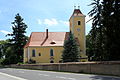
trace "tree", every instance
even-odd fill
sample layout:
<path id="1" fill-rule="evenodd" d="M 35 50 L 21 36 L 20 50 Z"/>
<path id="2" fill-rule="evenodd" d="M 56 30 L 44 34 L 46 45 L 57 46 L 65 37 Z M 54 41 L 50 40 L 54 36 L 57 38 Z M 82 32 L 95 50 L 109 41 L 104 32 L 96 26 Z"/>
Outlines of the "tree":
<path id="1" fill-rule="evenodd" d="M 27 27 L 27 25 L 23 22 L 23 18 L 19 15 L 19 12 L 15 17 L 15 19 L 13 23 L 12 21 L 13 27 L 12 25 L 13 32 L 10 34 L 7 35 L 12 37 L 12 39 L 10 39 L 11 44 L 13 45 L 13 48 L 14 52 L 13 50 L 14 53 L 10 55 L 15 55 L 15 56 L 17 59 L 16 64 L 18 62 L 22 62 L 23 60 L 23 48 L 26 43 L 27 39 L 27 37 L 25 35 L 26 31 L 25 31 Z"/>
<path id="2" fill-rule="evenodd" d="M 4 41 L 2 39 L 0 42 L 0 59 L 3 58 L 3 51 Z"/>
<path id="3" fill-rule="evenodd" d="M 120 35 L 117 34 L 120 34 L 120 23 L 119 25 L 120 21 L 120 1 L 118 0 L 102 0 L 104 1 L 97 0 L 93 0 L 94 2 L 90 4 L 93 5 L 93 9 L 88 13 L 91 18 L 92 16 L 92 28 L 89 34 L 90 34 L 91 39 L 90 42 L 91 40 L 93 50 L 94 60 L 104 61 L 105 60 L 120 60 L 120 55 L 119 53 L 120 47 L 119 48 L 120 43 Z"/>
<path id="4" fill-rule="evenodd" d="M 0 44 L 0 59 L 1 59 L 3 55 L 2 50 L 2 44 Z"/>
<path id="5" fill-rule="evenodd" d="M 104 27 L 102 25 L 102 3 L 101 5 L 100 0 L 93 0 L 93 2 L 89 5 L 93 5 L 93 9 L 88 13 L 90 17 L 93 17 L 91 18 L 92 22 L 92 28 L 89 34 L 90 34 L 91 38 L 90 39 L 92 45 L 93 53 L 95 58 L 93 59 L 98 60 L 103 60 L 103 56 L 102 53 L 104 53 L 103 50 L 103 41 L 104 43 L 103 39 L 104 41 L 103 37 L 104 39 L 103 34 L 103 29 Z"/>
<path id="6" fill-rule="evenodd" d="M 89 62 L 90 61 L 94 60 L 94 52 L 92 43 L 91 38 L 92 37 L 88 34 L 87 36 L 86 34 L 86 54 L 88 57 Z"/>
<path id="7" fill-rule="evenodd" d="M 3 58 L 3 55 L 4 57 L 6 53 L 5 52 L 8 46 L 9 40 L 1 40 L 0 43 L 0 59 Z"/>
<path id="8" fill-rule="evenodd" d="M 108 0 L 110 1 L 106 0 L 103 0 L 102 5 L 103 3 L 103 10 L 102 14 L 104 15 L 102 15 L 104 19 L 103 20 L 103 26 L 105 26 L 105 31 L 104 35 L 106 35 L 105 42 L 105 48 L 108 55 L 109 53 L 109 60 L 120 60 L 120 52 L 119 54 L 120 50 L 120 46 L 119 48 L 120 42 L 120 35 L 117 34 L 120 34 L 120 1 L 118 0 Z"/>
<path id="9" fill-rule="evenodd" d="M 80 57 L 80 51 L 77 43 L 76 42 L 76 41 L 73 34 L 72 34 L 70 31 L 69 36 L 67 40 L 65 40 L 64 44 L 64 48 L 63 52 L 62 57 L 63 62 L 78 62 Z"/>
<path id="10" fill-rule="evenodd" d="M 17 59 L 16 58 L 12 58 L 10 57 L 14 55 L 10 53 L 13 53 L 12 45 L 11 47 L 10 44 L 9 40 L 1 40 L 0 43 L 0 48 L 1 58 L 0 59 L 1 59 L 0 63 L 4 65 L 7 64 L 5 65 L 12 64 L 17 60 L 10 61 L 13 59 Z"/>
<path id="11" fill-rule="evenodd" d="M 1 64 L 6 65 L 12 64 L 16 64 L 18 60 L 17 59 L 17 54 L 14 54 L 14 50 L 12 49 L 15 49 L 11 46 L 7 46 L 6 49 L 7 50 L 3 53 L 5 53 L 5 57 L 1 63 Z"/>

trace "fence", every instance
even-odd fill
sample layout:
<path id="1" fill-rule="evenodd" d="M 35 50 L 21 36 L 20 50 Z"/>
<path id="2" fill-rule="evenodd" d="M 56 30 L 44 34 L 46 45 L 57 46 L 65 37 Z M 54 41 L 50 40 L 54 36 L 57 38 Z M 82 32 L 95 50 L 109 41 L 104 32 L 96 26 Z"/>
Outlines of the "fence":
<path id="1" fill-rule="evenodd" d="M 35 64 L 29 64 L 15 65 L 11 65 L 8 67 L 18 68 L 33 69 L 47 70 L 58 71 L 65 71 L 70 72 L 85 73 L 89 73 L 98 74 L 113 75 L 120 76 L 120 61 L 105 61 L 103 62 L 78 62 L 74 63 L 76 62 L 72 63 L 51 63 L 53 64 L 49 63 Z"/>

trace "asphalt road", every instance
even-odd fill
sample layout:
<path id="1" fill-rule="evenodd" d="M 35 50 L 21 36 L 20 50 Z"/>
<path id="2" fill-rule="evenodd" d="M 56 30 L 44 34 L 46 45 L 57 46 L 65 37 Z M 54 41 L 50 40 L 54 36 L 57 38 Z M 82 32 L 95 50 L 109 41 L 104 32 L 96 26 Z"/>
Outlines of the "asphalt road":
<path id="1" fill-rule="evenodd" d="M 0 68 L 0 80 L 120 80 L 120 77 L 107 76 L 97 75 L 82 74 L 69 73 L 61 72 L 44 71 L 36 70 L 32 70 L 20 69 L 6 68 Z"/>

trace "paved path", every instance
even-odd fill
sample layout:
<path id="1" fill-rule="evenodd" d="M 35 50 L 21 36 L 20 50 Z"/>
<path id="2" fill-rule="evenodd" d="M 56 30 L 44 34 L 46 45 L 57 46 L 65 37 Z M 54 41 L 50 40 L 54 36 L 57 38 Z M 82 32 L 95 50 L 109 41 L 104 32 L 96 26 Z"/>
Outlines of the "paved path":
<path id="1" fill-rule="evenodd" d="M 20 69 L 6 68 L 0 68 L 0 80 L 120 80 L 120 77 L 106 76 L 95 75 L 83 74 L 68 73 L 62 72 L 57 72 L 47 71 L 33 70 Z"/>

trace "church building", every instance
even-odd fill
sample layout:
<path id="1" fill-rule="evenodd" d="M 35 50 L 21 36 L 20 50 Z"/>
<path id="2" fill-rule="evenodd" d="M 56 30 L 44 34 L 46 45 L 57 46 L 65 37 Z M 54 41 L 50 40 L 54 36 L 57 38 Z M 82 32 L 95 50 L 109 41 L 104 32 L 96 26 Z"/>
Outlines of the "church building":
<path id="1" fill-rule="evenodd" d="M 62 54 L 64 42 L 67 38 L 69 36 L 69 32 L 49 32 L 47 28 L 46 31 L 47 32 L 32 32 L 29 39 L 27 43 L 24 47 L 24 62 L 28 62 L 30 59 L 35 61 L 37 63 L 57 63 L 61 62 Z M 75 39 L 79 42 L 77 42 L 79 46 L 80 50 L 80 61 L 83 62 L 87 61 L 86 51 L 86 47 L 85 30 L 85 15 L 79 10 L 81 9 L 74 9 L 73 13 L 70 18 L 69 21 L 70 26 L 70 30 L 73 34 L 75 37 Z"/>

